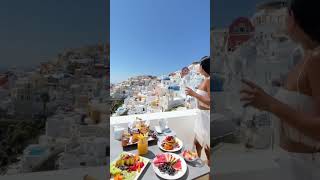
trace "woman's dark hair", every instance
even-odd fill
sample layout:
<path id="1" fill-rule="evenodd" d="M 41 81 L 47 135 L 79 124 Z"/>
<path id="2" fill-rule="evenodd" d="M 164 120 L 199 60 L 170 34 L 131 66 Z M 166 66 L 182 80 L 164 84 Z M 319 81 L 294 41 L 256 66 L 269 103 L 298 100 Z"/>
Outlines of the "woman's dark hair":
<path id="1" fill-rule="evenodd" d="M 210 75 L 210 57 L 206 56 L 202 58 L 201 59 L 200 65 L 205 72 L 209 75 Z"/>
<path id="2" fill-rule="evenodd" d="M 189 68 L 187 67 L 183 67 L 181 71 L 188 70 L 189 72 Z"/>
<path id="3" fill-rule="evenodd" d="M 303 30 L 311 39 L 320 43 L 320 25 L 318 20 L 320 19 L 319 3 L 320 1 L 318 0 L 289 0 L 289 4 L 288 7 L 290 11 L 291 11 L 294 18 L 297 23 Z"/>

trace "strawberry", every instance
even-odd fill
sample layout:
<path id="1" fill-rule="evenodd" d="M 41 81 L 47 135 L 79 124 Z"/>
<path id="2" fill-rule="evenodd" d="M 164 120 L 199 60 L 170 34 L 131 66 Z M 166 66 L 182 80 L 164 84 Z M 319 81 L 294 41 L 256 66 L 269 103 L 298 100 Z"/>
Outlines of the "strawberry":
<path id="1" fill-rule="evenodd" d="M 171 136 L 167 136 L 166 139 L 168 141 L 170 141 L 175 137 Z"/>
<path id="2" fill-rule="evenodd" d="M 142 169 L 144 166 L 144 162 L 140 162 L 140 165 L 139 165 Z"/>
<path id="3" fill-rule="evenodd" d="M 136 171 L 137 167 L 134 165 L 132 166 L 130 166 L 129 169 L 131 171 Z"/>

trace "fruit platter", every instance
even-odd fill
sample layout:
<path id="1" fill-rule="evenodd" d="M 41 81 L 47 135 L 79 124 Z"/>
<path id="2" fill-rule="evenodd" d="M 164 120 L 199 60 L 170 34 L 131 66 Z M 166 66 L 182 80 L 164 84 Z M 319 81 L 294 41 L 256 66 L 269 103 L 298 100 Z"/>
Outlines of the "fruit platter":
<path id="1" fill-rule="evenodd" d="M 138 179 L 141 174 L 144 170 L 149 162 L 150 161 L 146 158 L 140 156 L 125 152 L 122 152 L 117 159 L 110 164 L 110 172 L 111 180 L 134 180 Z"/>
<path id="2" fill-rule="evenodd" d="M 183 144 L 181 140 L 173 136 L 166 136 L 164 139 L 158 142 L 158 145 L 161 150 L 169 152 L 174 152 L 178 151 L 182 149 Z"/>
<path id="3" fill-rule="evenodd" d="M 124 133 L 121 140 L 122 142 L 122 146 L 124 147 L 134 145 L 138 143 L 139 137 L 141 134 L 148 137 L 148 141 L 156 141 L 157 139 L 157 133 L 153 130 L 151 130 L 148 122 L 141 119 L 137 118 L 134 122 L 128 125 L 128 131 L 124 132 Z"/>
<path id="4" fill-rule="evenodd" d="M 183 158 L 176 154 L 170 153 L 161 153 L 163 154 L 159 154 L 153 159 L 152 164 L 153 169 L 158 176 L 164 179 L 178 179 L 180 178 L 186 173 L 187 169 L 187 165 Z"/>

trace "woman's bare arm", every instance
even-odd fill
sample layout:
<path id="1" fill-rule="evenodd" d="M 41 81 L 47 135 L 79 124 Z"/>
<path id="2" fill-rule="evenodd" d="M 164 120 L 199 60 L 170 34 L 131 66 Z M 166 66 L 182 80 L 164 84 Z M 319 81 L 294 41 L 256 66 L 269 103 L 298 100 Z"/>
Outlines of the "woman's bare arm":
<path id="1" fill-rule="evenodd" d="M 207 92 L 209 97 L 211 97 L 210 94 L 211 93 L 210 88 L 210 83 L 211 83 L 210 79 L 207 79 L 207 84 L 206 82 L 207 88 Z M 210 102 L 209 101 L 209 103 L 210 103 Z"/>
<path id="2" fill-rule="evenodd" d="M 207 92 L 209 97 L 207 97 L 200 95 L 196 93 L 195 93 L 194 97 L 203 103 L 209 106 L 210 106 L 210 80 L 206 79 L 204 83 L 205 83 L 205 88 Z"/>

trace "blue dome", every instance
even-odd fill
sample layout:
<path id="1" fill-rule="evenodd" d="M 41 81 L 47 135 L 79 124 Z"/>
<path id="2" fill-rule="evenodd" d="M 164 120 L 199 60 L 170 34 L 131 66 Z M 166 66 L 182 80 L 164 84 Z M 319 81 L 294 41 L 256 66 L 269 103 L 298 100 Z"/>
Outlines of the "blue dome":
<path id="1" fill-rule="evenodd" d="M 180 86 L 176 85 L 172 85 L 168 87 L 169 90 L 180 91 Z"/>

